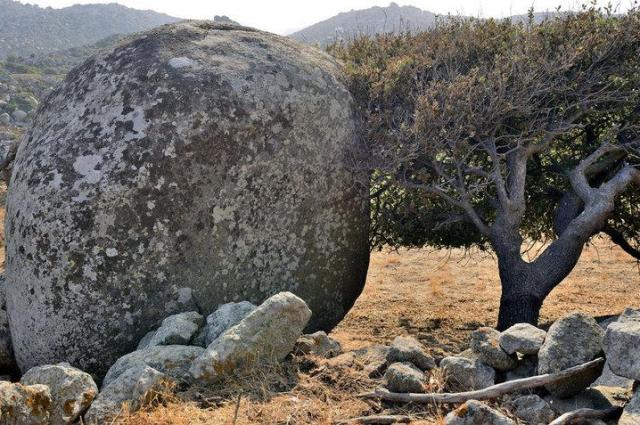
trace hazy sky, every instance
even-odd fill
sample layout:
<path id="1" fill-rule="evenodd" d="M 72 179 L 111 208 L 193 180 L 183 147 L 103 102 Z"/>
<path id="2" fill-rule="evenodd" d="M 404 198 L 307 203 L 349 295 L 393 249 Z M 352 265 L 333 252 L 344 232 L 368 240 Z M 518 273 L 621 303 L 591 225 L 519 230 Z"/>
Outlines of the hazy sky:
<path id="1" fill-rule="evenodd" d="M 105 3 L 116 2 L 136 9 L 151 9 L 178 17 L 189 18 L 209 19 L 216 15 L 226 15 L 242 24 L 282 34 L 286 34 L 332 16 L 340 12 L 377 6 L 387 6 L 391 0 L 173 0 L 19 0 L 25 3 L 37 4 L 41 6 L 63 7 L 79 3 Z M 396 0 L 399 5 L 413 5 L 422 9 L 441 14 L 460 14 L 487 17 L 503 17 L 515 14 L 524 14 L 533 5 L 536 11 L 544 11 L 551 10 L 560 5 L 563 10 L 576 10 L 586 1 L 566 0 Z M 614 4 L 625 10 L 631 4 L 631 0 L 614 0 Z M 605 0 L 598 3 L 604 5 L 609 2 Z"/>

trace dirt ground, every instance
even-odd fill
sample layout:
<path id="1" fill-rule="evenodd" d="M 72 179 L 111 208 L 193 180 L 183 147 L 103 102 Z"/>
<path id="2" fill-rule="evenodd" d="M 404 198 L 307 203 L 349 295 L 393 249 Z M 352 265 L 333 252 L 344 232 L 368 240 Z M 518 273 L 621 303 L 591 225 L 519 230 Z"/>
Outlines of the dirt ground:
<path id="1" fill-rule="evenodd" d="M 339 340 L 346 351 L 377 343 L 387 344 L 396 336 L 409 334 L 417 337 L 436 358 L 465 350 L 470 330 L 495 324 L 500 291 L 495 259 L 486 253 L 465 253 L 461 251 L 438 251 L 423 249 L 397 252 L 377 252 L 372 255 L 366 287 L 352 310 L 330 335 Z M 277 370 L 260 370 L 257 376 L 238 376 L 219 387 L 198 389 L 183 393 L 156 407 L 147 409 L 133 415 L 123 414 L 116 423 L 131 425 L 244 424 L 327 424 L 361 415 L 404 412 L 403 407 L 384 405 L 359 399 L 356 394 L 373 388 L 377 384 L 363 373 L 349 368 L 327 368 L 319 359 L 285 361 Z M 587 248 L 575 270 L 564 283 L 554 290 L 543 306 L 541 322 L 542 327 L 572 310 L 579 310 L 597 317 L 618 314 L 627 306 L 640 307 L 640 270 L 637 263 L 618 248 L 601 238 Z M 438 424 L 446 410 L 414 411 L 413 414 L 424 419 L 415 423 Z M 434 377 L 430 384 L 435 391 L 440 383 Z M 0 210 L 0 221 L 4 223 L 4 210 Z"/>

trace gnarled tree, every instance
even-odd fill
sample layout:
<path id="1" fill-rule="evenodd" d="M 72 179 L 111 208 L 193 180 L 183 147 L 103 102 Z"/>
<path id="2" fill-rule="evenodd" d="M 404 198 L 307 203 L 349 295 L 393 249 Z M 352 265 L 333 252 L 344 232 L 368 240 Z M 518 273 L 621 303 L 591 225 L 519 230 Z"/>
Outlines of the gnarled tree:
<path id="1" fill-rule="evenodd" d="M 352 88 L 367 119 L 367 135 L 371 152 L 364 165 L 375 171 L 374 211 L 394 212 L 393 220 L 380 214 L 374 221 L 379 228 L 374 243 L 400 245 L 480 246 L 492 248 L 497 257 L 502 289 L 498 326 L 501 330 L 517 322 L 537 322 L 543 300 L 574 268 L 586 243 L 600 231 L 608 234 L 631 254 L 636 254 L 640 223 L 637 203 L 640 185 L 638 124 L 640 117 L 640 15 L 636 10 L 619 17 L 593 10 L 536 25 L 489 21 L 452 21 L 420 35 L 357 40 L 349 46 L 335 48 L 335 52 L 347 62 Z M 521 255 L 524 238 L 549 242 L 534 260 L 528 261 Z"/>

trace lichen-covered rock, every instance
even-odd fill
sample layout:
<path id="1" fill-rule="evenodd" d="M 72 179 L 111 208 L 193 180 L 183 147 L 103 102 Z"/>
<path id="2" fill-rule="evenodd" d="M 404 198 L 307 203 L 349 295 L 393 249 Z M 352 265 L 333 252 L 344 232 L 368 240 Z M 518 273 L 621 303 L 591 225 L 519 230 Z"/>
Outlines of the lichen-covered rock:
<path id="1" fill-rule="evenodd" d="M 234 326 L 247 316 L 250 313 L 256 309 L 255 305 L 246 301 L 238 302 L 227 303 L 217 308 L 215 312 L 207 316 L 206 324 L 205 347 L 210 344 L 227 330 Z"/>
<path id="2" fill-rule="evenodd" d="M 481 389 L 488 387 L 495 384 L 495 370 L 478 359 L 473 359 L 451 356 L 443 359 L 440 364 L 440 368 L 444 371 L 447 389 L 454 391 L 465 391 Z"/>
<path id="3" fill-rule="evenodd" d="M 95 425 L 107 423 L 106 422 L 121 411 L 123 403 L 128 403 L 131 409 L 135 410 L 144 404 L 145 398 L 152 392 L 161 393 L 171 388 L 175 383 L 170 377 L 148 366 L 135 366 L 127 370 L 103 388 L 85 415 L 84 422 L 89 425 Z"/>
<path id="4" fill-rule="evenodd" d="M 388 363 L 401 362 L 410 362 L 423 371 L 432 370 L 435 366 L 435 360 L 429 355 L 426 352 L 418 340 L 412 337 L 406 337 L 398 336 L 392 341 L 387 358 Z"/>
<path id="5" fill-rule="evenodd" d="M 48 425 L 52 408 L 52 401 L 50 392 L 48 387 L 44 385 L 34 385 L 26 386 L 18 383 L 14 384 L 6 381 L 0 381 L 0 423 L 10 425 Z"/>
<path id="6" fill-rule="evenodd" d="M 225 332 L 210 345 L 203 354 L 194 361 L 189 370 L 191 375 L 195 380 L 203 382 L 213 382 L 239 368 L 246 368 L 262 363 L 276 362 L 285 358 L 293 349 L 296 341 L 302 333 L 311 316 L 311 312 L 305 302 L 290 292 L 282 292 L 271 297 L 236 325 Z"/>
<path id="7" fill-rule="evenodd" d="M 157 346 L 135 351 L 122 357 L 115 362 L 108 371 L 104 378 L 102 385 L 103 389 L 128 369 L 135 367 L 149 366 L 177 380 L 188 380 L 189 376 L 188 371 L 191 364 L 194 360 L 204 353 L 204 349 L 200 347 L 176 345 L 170 345 L 166 346 Z"/>
<path id="8" fill-rule="evenodd" d="M 546 332 L 528 323 L 520 323 L 512 326 L 500 334 L 499 343 L 501 348 L 508 354 L 520 353 L 524 355 L 530 355 L 537 354 L 541 347 L 546 336 Z"/>
<path id="9" fill-rule="evenodd" d="M 87 410 L 98 393 L 98 389 L 92 377 L 86 373 L 65 363 L 54 365 L 48 365 L 35 367 L 26 372 L 21 379 L 22 385 L 35 385 L 39 384 L 46 385 L 49 389 L 52 401 L 50 420 L 51 425 L 61 425 L 72 424 Z"/>
<path id="10" fill-rule="evenodd" d="M 515 422 L 496 410 L 491 408 L 483 403 L 471 399 L 447 415 L 444 420 L 444 425 L 516 425 Z"/>
<path id="11" fill-rule="evenodd" d="M 532 394 L 530 395 L 523 395 L 512 400 L 509 405 L 514 415 L 529 425 L 546 425 L 555 419 L 556 414 L 547 402 L 537 395 Z"/>
<path id="12" fill-rule="evenodd" d="M 326 358 L 334 357 L 340 354 L 342 349 L 339 342 L 331 338 L 323 331 L 314 332 L 316 333 L 303 335 L 297 340 L 294 348 L 294 352 L 302 354 L 311 354 Z"/>
<path id="13" fill-rule="evenodd" d="M 324 52 L 279 36 L 247 28 L 203 22 L 184 22 L 155 29 L 121 44 L 112 51 L 91 59 L 71 72 L 41 106 L 17 154 L 7 201 L 7 298 L 16 358 L 22 371 L 37 365 L 66 361 L 100 377 L 117 358 L 135 349 L 140 339 L 166 316 L 198 306 L 205 312 L 227 302 L 246 300 L 258 304 L 277 292 L 292 291 L 306 301 L 314 313 L 307 331 L 328 330 L 342 319 L 364 287 L 368 263 L 368 175 L 351 167 L 359 142 L 356 108 L 336 62 Z"/>
<path id="14" fill-rule="evenodd" d="M 484 327 L 478 329 L 471 333 L 470 347 L 473 353 L 477 355 L 482 362 L 498 370 L 503 371 L 511 370 L 517 366 L 517 356 L 512 354 L 507 354 L 501 347 L 499 342 L 501 336 L 500 332 L 492 328 Z"/>
<path id="15" fill-rule="evenodd" d="M 420 393 L 424 392 L 425 374 L 410 362 L 398 362 L 390 365 L 387 369 L 384 375 L 387 389 L 392 392 L 403 393 Z"/>
<path id="16" fill-rule="evenodd" d="M 628 310 L 621 315 L 617 321 L 610 324 L 607 328 L 603 342 L 604 349 L 606 353 L 607 361 L 613 373 L 620 376 L 636 380 L 640 380 L 640 318 L 633 310 Z"/>
<path id="17" fill-rule="evenodd" d="M 138 346 L 138 350 L 160 345 L 188 345 L 194 336 L 204 324 L 204 317 L 196 312 L 187 312 L 170 316 L 164 319 L 160 327 L 150 337 L 146 335 Z"/>
<path id="18" fill-rule="evenodd" d="M 602 340 L 604 332 L 593 318 L 582 313 L 576 312 L 557 320 L 550 328 L 545 340 L 538 354 L 538 372 L 542 374 L 558 372 L 584 363 L 595 359 L 602 351 Z M 585 371 L 555 384 L 550 384 L 544 387 L 552 394 L 559 397 L 569 397 L 578 393 L 596 380 L 601 373 L 601 369 L 596 368 Z"/>
<path id="19" fill-rule="evenodd" d="M 619 420 L 618 425 L 635 425 L 640 424 L 640 390 L 637 390 L 632 398 L 625 406 L 622 414 Z"/>
<path id="20" fill-rule="evenodd" d="M 8 316 L 6 309 L 6 296 L 5 292 L 6 288 L 4 274 L 0 274 L 0 371 L 11 371 L 16 368 L 16 363 L 14 357 L 10 330 Z"/>

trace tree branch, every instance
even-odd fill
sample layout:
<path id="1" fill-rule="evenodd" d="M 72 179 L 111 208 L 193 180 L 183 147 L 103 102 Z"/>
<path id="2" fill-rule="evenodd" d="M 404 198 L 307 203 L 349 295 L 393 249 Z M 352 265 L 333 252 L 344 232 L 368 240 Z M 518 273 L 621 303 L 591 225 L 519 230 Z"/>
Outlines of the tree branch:
<path id="1" fill-rule="evenodd" d="M 448 404 L 463 403 L 469 400 L 484 400 L 497 398 L 508 393 L 540 387 L 549 384 L 557 383 L 566 379 L 593 369 L 601 368 L 604 364 L 604 358 L 598 358 L 591 361 L 556 373 L 540 375 L 532 377 L 514 380 L 491 386 L 484 389 L 458 393 L 433 393 L 429 394 L 409 393 L 392 393 L 385 389 L 379 388 L 370 393 L 361 394 L 360 397 L 367 398 L 377 398 L 388 401 L 411 403 L 441 403 Z"/>

